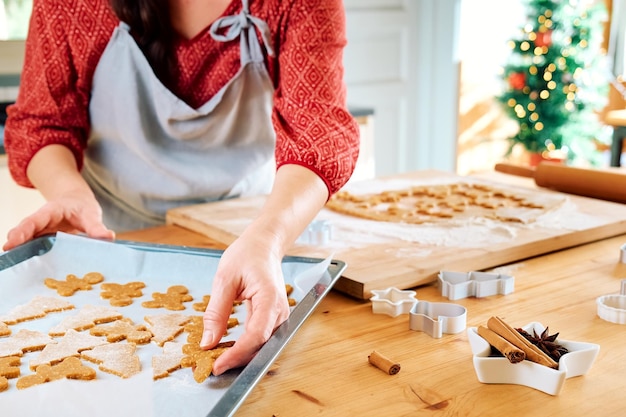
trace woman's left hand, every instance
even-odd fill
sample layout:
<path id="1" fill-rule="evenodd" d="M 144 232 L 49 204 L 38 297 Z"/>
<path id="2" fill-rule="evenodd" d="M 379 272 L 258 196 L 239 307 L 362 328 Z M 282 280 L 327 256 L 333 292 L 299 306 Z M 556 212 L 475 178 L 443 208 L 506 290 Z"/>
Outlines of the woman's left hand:
<path id="1" fill-rule="evenodd" d="M 213 374 L 218 375 L 230 369 L 245 365 L 250 361 L 279 325 L 286 320 L 289 314 L 289 309 L 281 266 L 282 255 L 274 249 L 271 240 L 260 235 L 254 236 L 245 233 L 224 252 L 215 275 L 210 300 L 204 315 L 204 329 L 201 347 L 207 350 L 217 345 L 226 331 L 227 321 L 232 312 L 233 301 L 243 301 L 248 310 L 244 333 L 238 339 L 236 343 L 216 360 L 213 366 Z"/>

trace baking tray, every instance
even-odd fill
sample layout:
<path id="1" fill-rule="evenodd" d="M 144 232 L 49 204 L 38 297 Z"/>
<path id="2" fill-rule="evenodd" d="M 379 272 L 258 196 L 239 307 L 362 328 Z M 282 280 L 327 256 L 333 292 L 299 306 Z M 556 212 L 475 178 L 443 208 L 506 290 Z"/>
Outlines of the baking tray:
<path id="1" fill-rule="evenodd" d="M 211 376 L 213 381 L 210 385 L 221 388 L 218 400 L 208 402 L 206 416 L 232 416 L 255 386 L 268 371 L 273 363 L 286 345 L 339 278 L 347 265 L 339 260 L 327 259 L 328 266 L 319 279 L 301 299 L 297 299 L 297 304 L 292 309 L 289 317 L 277 330 L 248 365 L 242 368 L 230 371 L 219 377 Z M 0 271 L 18 266 L 28 260 L 47 254 L 54 246 L 58 236 L 51 235 L 38 238 L 7 252 L 0 254 Z M 224 251 L 171 245 L 146 243 L 119 240 L 110 244 L 149 253 L 158 253 L 208 258 L 219 259 Z M 291 256 L 286 256 L 283 260 L 283 267 L 291 263 L 302 265 L 306 268 L 308 264 L 322 266 L 323 259 Z M 294 277 L 285 276 L 285 282 L 289 283 Z M 153 292 L 146 286 L 144 294 Z M 56 381 L 46 385 L 55 384 L 62 381 Z M 34 388 L 30 388 L 18 392 L 25 392 Z M 0 297 L 3 297 L 4 290 L 1 290 Z M 13 385 L 10 390 L 17 391 Z M 9 394 L 5 391 L 0 396 Z M 52 292 L 46 295 L 57 295 Z M 209 290 L 211 282 L 207 282 Z M 72 302 L 72 296 L 67 300 Z M 103 300 L 104 305 L 109 305 Z M 103 373 L 99 370 L 98 375 Z"/>

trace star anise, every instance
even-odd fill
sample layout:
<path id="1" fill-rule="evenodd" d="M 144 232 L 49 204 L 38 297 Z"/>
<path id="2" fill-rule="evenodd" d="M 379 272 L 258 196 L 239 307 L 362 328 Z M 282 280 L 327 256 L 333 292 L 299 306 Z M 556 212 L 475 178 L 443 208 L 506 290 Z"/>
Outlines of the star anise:
<path id="1" fill-rule="evenodd" d="M 532 335 L 520 328 L 515 329 L 529 341 L 557 362 L 558 362 L 561 356 L 568 352 L 568 349 L 561 345 L 555 342 L 559 334 L 558 332 L 552 335 L 549 335 L 549 330 L 547 326 L 544 331 L 539 336 L 534 329 Z"/>

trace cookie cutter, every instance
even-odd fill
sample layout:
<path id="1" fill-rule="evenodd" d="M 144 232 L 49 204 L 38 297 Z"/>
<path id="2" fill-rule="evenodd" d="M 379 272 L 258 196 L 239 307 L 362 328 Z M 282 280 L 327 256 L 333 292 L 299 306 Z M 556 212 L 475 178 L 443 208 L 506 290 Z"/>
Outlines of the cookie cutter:
<path id="1" fill-rule="evenodd" d="M 597 309 L 597 315 L 604 320 L 612 323 L 621 324 L 626 324 L 626 279 L 621 280 L 621 286 L 620 293 L 601 296 L 596 299 Z"/>
<path id="2" fill-rule="evenodd" d="M 332 224 L 326 220 L 313 220 L 298 238 L 296 243 L 308 245 L 324 245 L 329 243 L 332 238 Z"/>
<path id="3" fill-rule="evenodd" d="M 626 244 L 625 244 L 620 247 L 620 262 L 622 263 L 626 263 Z"/>
<path id="4" fill-rule="evenodd" d="M 491 296 L 499 294 L 504 295 L 511 293 L 514 289 L 514 277 L 509 275 L 505 275 L 494 273 L 489 273 L 473 271 L 467 273 L 447 271 L 441 271 L 437 277 L 441 287 L 442 296 L 446 297 L 451 300 L 456 300 L 473 296 L 478 298 Z"/>
<path id="5" fill-rule="evenodd" d="M 384 290 L 371 290 L 374 295 L 370 298 L 373 314 L 386 314 L 392 317 L 396 317 L 402 314 L 409 314 L 409 329 L 425 332 L 434 338 L 441 338 L 443 333 L 454 334 L 463 331 L 466 327 L 466 320 L 467 312 L 466 308 L 457 304 L 420 301 L 415 296 L 417 292 L 410 290 L 400 290 L 395 287 L 390 287 Z"/>
<path id="6" fill-rule="evenodd" d="M 373 290 L 371 291 L 373 295 L 370 299 L 373 313 L 378 314 L 386 314 L 392 317 L 396 317 L 402 314 L 408 314 L 418 301 L 415 297 L 416 292 L 411 290 L 400 290 L 394 287 L 391 287 L 384 290 Z"/>
<path id="7" fill-rule="evenodd" d="M 419 301 L 413 307 L 409 314 L 409 328 L 413 330 L 425 332 L 434 338 L 441 338 L 443 333 L 450 334 L 454 334 L 462 332 L 466 327 L 467 309 L 461 305 L 450 303 Z"/>
<path id="8" fill-rule="evenodd" d="M 466 330 L 473 354 L 473 365 L 478 379 L 481 383 L 492 384 L 512 384 L 521 385 L 536 389 L 551 395 L 558 395 L 566 379 L 586 374 L 591 367 L 597 356 L 600 348 L 598 344 L 570 341 L 558 339 L 558 343 L 567 348 L 569 352 L 560 357 L 557 370 L 552 368 L 526 360 L 512 365 L 507 358 L 492 356 L 492 350 L 490 344 L 478 334 L 476 327 L 471 327 Z M 539 335 L 545 328 L 539 323 L 533 322 L 522 328 L 528 332 L 536 331 Z"/>

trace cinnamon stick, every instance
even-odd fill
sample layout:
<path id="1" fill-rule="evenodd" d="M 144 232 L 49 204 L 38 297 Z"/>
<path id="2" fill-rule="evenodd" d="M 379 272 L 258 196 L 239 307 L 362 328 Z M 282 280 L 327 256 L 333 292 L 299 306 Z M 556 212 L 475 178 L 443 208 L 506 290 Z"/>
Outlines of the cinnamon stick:
<path id="1" fill-rule="evenodd" d="M 558 368 L 558 363 L 551 358 L 530 342 L 522 335 L 506 323 L 500 318 L 496 316 L 489 319 L 487 324 L 488 328 L 495 332 L 520 349 L 524 351 L 527 359 L 540 364 L 553 368 Z"/>
<path id="2" fill-rule="evenodd" d="M 478 334 L 482 337 L 492 346 L 505 356 L 513 364 L 523 361 L 527 357 L 523 350 L 520 349 L 492 330 L 484 326 L 478 326 Z"/>
<path id="3" fill-rule="evenodd" d="M 400 364 L 394 362 L 384 356 L 377 351 L 373 351 L 368 357 L 369 362 L 373 365 L 385 372 L 391 375 L 397 374 L 400 370 Z"/>

